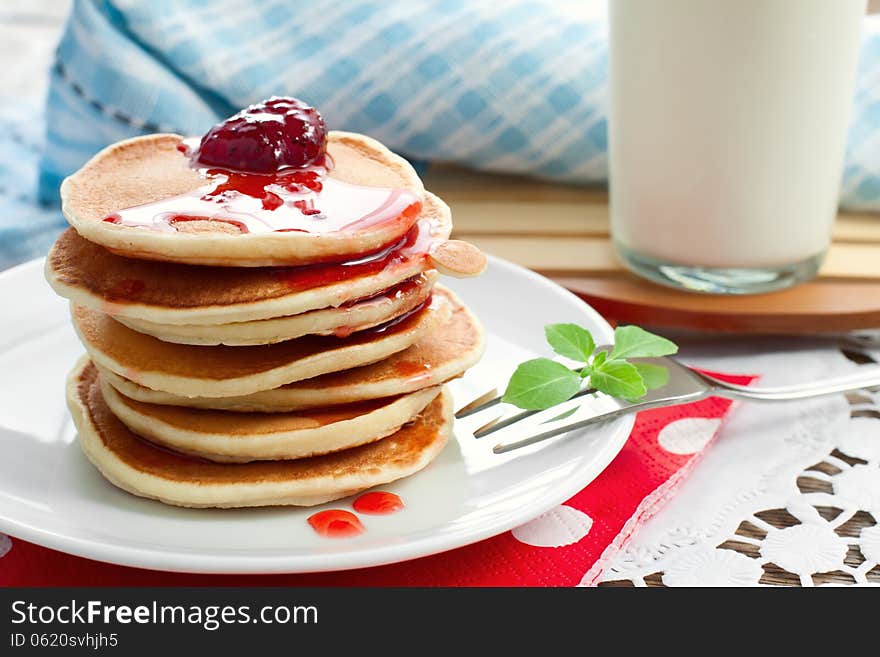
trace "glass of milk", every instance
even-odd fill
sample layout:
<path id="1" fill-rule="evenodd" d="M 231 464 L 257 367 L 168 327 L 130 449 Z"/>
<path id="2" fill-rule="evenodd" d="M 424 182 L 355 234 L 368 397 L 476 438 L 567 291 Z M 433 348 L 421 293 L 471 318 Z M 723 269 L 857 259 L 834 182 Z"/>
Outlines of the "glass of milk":
<path id="1" fill-rule="evenodd" d="M 632 271 L 660 283 L 698 291 L 718 293 L 753 293 L 783 288 L 815 276 L 829 246 L 841 178 L 865 0 L 610 0 L 610 100 L 609 143 L 612 234 L 619 256 Z"/>

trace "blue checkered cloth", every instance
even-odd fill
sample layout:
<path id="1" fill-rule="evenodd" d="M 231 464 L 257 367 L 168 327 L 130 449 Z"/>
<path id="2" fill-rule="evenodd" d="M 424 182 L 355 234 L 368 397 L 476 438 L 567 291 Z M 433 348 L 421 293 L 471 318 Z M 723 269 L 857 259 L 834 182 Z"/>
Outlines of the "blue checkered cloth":
<path id="1" fill-rule="evenodd" d="M 577 184 L 606 180 L 607 25 L 602 11 L 569 11 L 601 1 L 563 2 L 556 0 L 296 0 L 249 2 L 215 0 L 75 0 L 52 70 L 46 113 L 46 148 L 38 161 L 39 136 L 28 136 L 20 158 L 15 144 L 0 143 L 12 157 L 0 172 L 0 184 L 17 181 L 18 199 L 0 198 L 0 266 L 41 252 L 62 224 L 56 212 L 35 202 L 54 203 L 60 181 L 102 147 L 116 140 L 155 131 L 197 134 L 245 105 L 274 94 L 297 95 L 320 108 L 330 127 L 368 133 L 416 161 L 448 160 L 485 170 L 523 173 Z M 868 19 L 841 201 L 851 208 L 880 209 L 880 17 Z M 39 178 L 36 196 L 23 182 Z"/>

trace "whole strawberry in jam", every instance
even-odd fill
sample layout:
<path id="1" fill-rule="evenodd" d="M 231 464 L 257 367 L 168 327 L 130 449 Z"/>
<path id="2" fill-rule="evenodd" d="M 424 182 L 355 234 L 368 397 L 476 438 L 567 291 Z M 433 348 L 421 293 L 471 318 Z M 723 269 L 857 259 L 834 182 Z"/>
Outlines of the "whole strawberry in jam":
<path id="1" fill-rule="evenodd" d="M 273 97 L 261 103 L 250 106 L 210 129 L 201 140 L 195 159 L 200 164 L 236 170 L 261 173 L 271 173 L 287 167 L 306 167 L 324 154 L 326 146 L 326 128 L 322 117 L 316 109 L 298 99 L 290 97 Z"/>

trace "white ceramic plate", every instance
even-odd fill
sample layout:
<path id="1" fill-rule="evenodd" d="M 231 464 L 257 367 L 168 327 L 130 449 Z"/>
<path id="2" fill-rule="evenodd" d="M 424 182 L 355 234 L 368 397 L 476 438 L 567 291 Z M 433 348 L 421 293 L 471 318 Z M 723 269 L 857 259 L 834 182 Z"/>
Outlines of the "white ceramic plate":
<path id="1" fill-rule="evenodd" d="M 468 432 L 477 428 L 469 418 L 456 423 L 456 437 L 433 464 L 411 478 L 381 488 L 400 494 L 407 508 L 389 516 L 362 516 L 366 532 L 353 538 L 331 539 L 319 537 L 305 521 L 317 508 L 351 508 L 349 499 L 310 509 L 195 510 L 176 508 L 127 494 L 106 482 L 81 453 L 64 400 L 64 379 L 82 351 L 70 325 L 66 301 L 56 297 L 42 278 L 42 261 L 33 261 L 0 274 L 0 501 L 0 531 L 65 552 L 114 563 L 162 570 L 216 573 L 282 573 L 338 570 L 383 564 L 424 556 L 479 541 L 524 523 L 568 499 L 598 475 L 623 446 L 632 424 L 626 419 L 588 431 L 581 431 L 505 455 L 492 454 L 493 437 L 477 441 Z M 518 361 L 548 353 L 542 329 L 547 322 L 576 322 L 590 328 L 598 343 L 609 342 L 613 331 L 597 313 L 573 295 L 545 279 L 513 264 L 493 258 L 485 275 L 468 281 L 444 280 L 485 324 L 488 334 L 488 351 L 481 363 L 452 385 L 457 408 L 493 387 L 504 384 Z"/>

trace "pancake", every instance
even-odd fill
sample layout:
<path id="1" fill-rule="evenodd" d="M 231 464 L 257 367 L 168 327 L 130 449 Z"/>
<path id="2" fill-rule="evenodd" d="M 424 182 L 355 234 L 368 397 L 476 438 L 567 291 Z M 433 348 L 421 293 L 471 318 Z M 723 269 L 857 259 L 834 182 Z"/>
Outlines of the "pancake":
<path id="1" fill-rule="evenodd" d="M 475 245 L 459 240 L 448 240 L 437 245 L 431 252 L 430 259 L 433 266 L 442 274 L 455 277 L 471 277 L 476 276 L 484 272 L 488 263 L 486 255 Z"/>
<path id="2" fill-rule="evenodd" d="M 259 412 L 285 412 L 394 396 L 441 384 L 461 375 L 479 360 L 485 348 L 484 332 L 477 319 L 447 290 L 454 306 L 452 316 L 447 322 L 408 348 L 376 363 L 296 382 L 274 389 L 236 397 L 184 397 L 144 387 L 108 370 L 99 368 L 103 379 L 129 398 L 155 404 Z"/>
<path id="3" fill-rule="evenodd" d="M 357 333 L 345 339 L 328 336 L 307 336 L 271 345 L 237 347 L 183 345 L 165 342 L 126 327 L 109 316 L 84 307 L 71 305 L 73 322 L 81 341 L 95 363 L 141 385 L 179 395 L 205 397 L 239 396 L 278 387 L 287 383 L 378 361 L 410 346 L 447 321 L 452 311 L 452 302 L 446 292 L 439 290 L 426 305 L 390 324 Z"/>
<path id="4" fill-rule="evenodd" d="M 334 335 L 341 337 L 385 323 L 412 310 L 427 300 L 438 277 L 437 271 L 429 271 L 372 297 L 336 307 L 325 308 L 287 317 L 217 325 L 167 325 L 116 316 L 117 321 L 141 333 L 153 336 L 163 341 L 181 344 L 244 346 L 272 344 L 308 335 Z"/>
<path id="5" fill-rule="evenodd" d="M 220 464 L 180 454 L 157 447 L 133 434 L 110 410 L 103 398 L 96 368 L 83 358 L 70 375 L 67 388 L 68 405 L 79 433 L 79 442 L 86 456 L 111 483 L 135 495 L 159 500 L 172 505 L 191 507 L 245 507 L 279 505 L 309 506 L 323 503 L 410 475 L 425 467 L 444 447 L 451 433 L 452 421 L 451 396 L 445 390 L 410 424 L 384 439 L 337 453 L 292 461 L 264 461 L 245 464 Z"/>
<path id="6" fill-rule="evenodd" d="M 300 265 L 343 256 L 363 254 L 380 248 L 402 237 L 416 218 L 406 213 L 391 221 L 327 232 L 295 232 L 240 233 L 227 222 L 193 221 L 187 229 L 167 232 L 120 225 L 104 221 L 111 213 L 194 191 L 207 183 L 206 178 L 190 166 L 189 157 L 178 150 L 183 137 L 172 134 L 154 134 L 121 141 L 102 150 L 78 171 L 66 179 L 61 187 L 62 211 L 70 224 L 85 238 L 127 256 L 154 260 L 206 265 L 260 267 L 282 265 Z M 327 152 L 334 163 L 328 177 L 360 186 L 408 190 L 421 200 L 424 196 L 423 185 L 411 165 L 375 140 L 360 134 L 330 131 L 327 141 Z"/>
<path id="7" fill-rule="evenodd" d="M 421 216 L 401 248 L 359 264 L 313 266 L 305 268 L 265 268 L 211 267 L 149 261 L 123 257 L 85 239 L 72 229 L 63 232 L 50 251 L 46 261 L 46 278 L 56 293 L 76 303 L 111 315 L 161 324 L 220 324 L 250 321 L 300 314 L 312 310 L 339 306 L 347 302 L 375 295 L 433 267 L 426 255 L 433 243 L 446 241 L 452 228 L 449 206 L 427 192 Z"/>
<path id="8" fill-rule="evenodd" d="M 220 462 L 296 459 L 338 451 L 377 440 L 393 433 L 423 410 L 441 392 L 439 387 L 428 388 L 402 396 L 290 413 L 244 413 L 148 404 L 126 398 L 102 380 L 102 394 L 110 410 L 135 433 L 176 451 Z"/>

